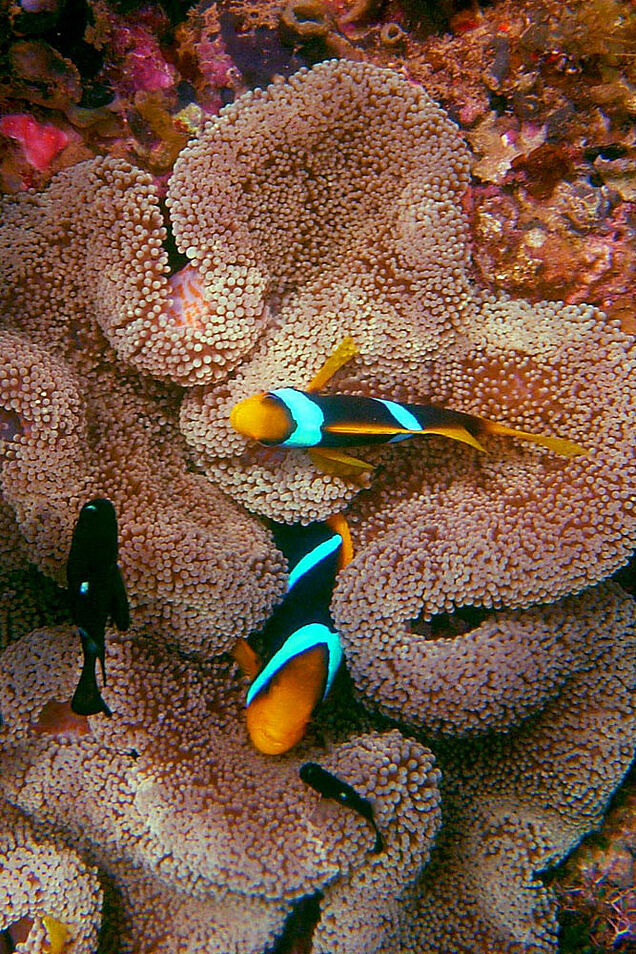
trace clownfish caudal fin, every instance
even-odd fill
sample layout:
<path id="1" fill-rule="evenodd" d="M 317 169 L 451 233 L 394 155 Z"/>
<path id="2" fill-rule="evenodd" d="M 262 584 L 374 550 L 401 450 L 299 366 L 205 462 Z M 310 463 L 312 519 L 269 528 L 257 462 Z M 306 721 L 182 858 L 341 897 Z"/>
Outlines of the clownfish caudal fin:
<path id="1" fill-rule="evenodd" d="M 306 389 L 309 392 L 320 391 L 336 372 L 359 353 L 358 349 L 352 337 L 347 336 L 326 360 L 314 376 Z"/>
<path id="2" fill-rule="evenodd" d="M 234 646 L 231 651 L 231 654 L 239 666 L 243 674 L 252 681 L 255 679 L 262 667 L 261 659 L 244 638 L 238 638 Z"/>
<path id="3" fill-rule="evenodd" d="M 375 470 L 371 464 L 333 448 L 320 448 L 308 448 L 309 456 L 315 466 L 323 473 L 333 476 L 337 476 L 355 480 L 363 474 Z"/>
<path id="4" fill-rule="evenodd" d="M 574 442 L 566 439 L 531 433 L 509 427 L 499 423 L 481 419 L 482 427 L 488 433 L 499 436 L 506 436 L 513 437 L 542 446 L 560 455 L 570 457 L 589 455 L 589 450 Z"/>

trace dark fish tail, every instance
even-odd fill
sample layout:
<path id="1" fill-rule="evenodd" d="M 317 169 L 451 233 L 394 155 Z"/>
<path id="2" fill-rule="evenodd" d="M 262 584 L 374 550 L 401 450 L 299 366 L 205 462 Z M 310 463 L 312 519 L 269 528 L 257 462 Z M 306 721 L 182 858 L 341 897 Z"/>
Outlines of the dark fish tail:
<path id="1" fill-rule="evenodd" d="M 381 853 L 384 849 L 384 844 L 382 836 L 373 817 L 369 820 L 375 832 L 375 841 L 374 845 L 372 849 L 372 853 Z"/>
<path id="2" fill-rule="evenodd" d="M 78 715 L 94 715 L 101 712 L 110 717 L 112 713 L 102 696 L 96 681 L 95 664 L 97 657 L 101 659 L 103 668 L 103 652 L 96 643 L 84 630 L 79 629 L 84 657 L 82 669 L 79 680 L 71 701 L 71 710 Z"/>

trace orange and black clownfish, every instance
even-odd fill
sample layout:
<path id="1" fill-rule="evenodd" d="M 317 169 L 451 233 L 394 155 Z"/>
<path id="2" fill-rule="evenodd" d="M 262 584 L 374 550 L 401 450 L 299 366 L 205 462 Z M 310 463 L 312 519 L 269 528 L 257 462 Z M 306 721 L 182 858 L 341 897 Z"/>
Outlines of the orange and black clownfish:
<path id="1" fill-rule="evenodd" d="M 102 712 L 110 717 L 111 711 L 102 697 L 97 684 L 95 670 L 96 660 L 100 661 L 103 680 L 105 685 L 105 627 L 110 618 L 121 631 L 127 629 L 130 622 L 128 601 L 125 586 L 118 564 L 118 533 L 115 509 L 112 503 L 104 498 L 95 498 L 83 506 L 74 528 L 67 566 L 67 578 L 70 607 L 73 621 L 78 627 L 83 649 L 83 666 L 79 681 L 71 701 L 71 709 L 79 715 L 91 715 Z"/>
<path id="2" fill-rule="evenodd" d="M 289 567 L 288 591 L 283 601 L 273 613 L 260 636 L 274 646 L 268 662 L 261 669 L 256 655 L 246 640 L 240 640 L 234 650 L 234 656 L 247 674 L 253 678 L 246 697 L 246 719 L 249 736 L 255 747 L 265 754 L 277 755 L 286 752 L 301 740 L 314 709 L 328 695 L 342 660 L 340 641 L 328 611 L 336 574 L 351 558 L 351 541 L 346 521 L 339 514 L 325 523 L 314 523 L 305 527 L 274 525 L 273 531 L 276 542 L 287 558 Z"/>
<path id="3" fill-rule="evenodd" d="M 235 404 L 230 415 L 230 423 L 239 433 L 264 445 L 307 449 L 317 466 L 329 473 L 352 476 L 363 470 L 372 470 L 371 465 L 343 453 L 342 449 L 356 446 L 398 442 L 415 436 L 442 435 L 484 451 L 479 437 L 486 434 L 507 436 L 538 444 L 566 457 L 587 454 L 586 450 L 574 442 L 565 439 L 529 433 L 470 414 L 430 405 L 398 403 L 387 399 L 363 397 L 343 394 L 317 394 L 334 373 L 358 352 L 352 338 L 346 338 L 318 372 L 305 391 L 289 387 L 284 387 L 249 397 Z"/>

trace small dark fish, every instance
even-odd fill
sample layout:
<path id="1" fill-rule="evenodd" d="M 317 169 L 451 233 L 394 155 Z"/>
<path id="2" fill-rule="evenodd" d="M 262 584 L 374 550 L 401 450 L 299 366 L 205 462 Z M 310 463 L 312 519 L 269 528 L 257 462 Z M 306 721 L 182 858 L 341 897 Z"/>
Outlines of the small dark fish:
<path id="1" fill-rule="evenodd" d="M 67 565 L 67 578 L 70 607 L 73 620 L 78 627 L 84 656 L 82 672 L 71 702 L 71 709 L 79 715 L 90 715 L 102 712 L 110 716 L 111 712 L 101 695 L 96 681 L 95 662 L 99 659 L 105 685 L 105 629 L 109 619 L 121 630 L 126 630 L 130 622 L 128 601 L 125 586 L 117 561 L 118 554 L 117 521 L 114 506 L 106 498 L 95 498 L 83 506 L 74 529 Z"/>
<path id="2" fill-rule="evenodd" d="M 299 775 L 302 781 L 307 784 L 324 797 L 333 799 L 340 804 L 357 812 L 372 825 L 376 838 L 372 852 L 377 853 L 383 851 L 384 846 L 382 837 L 375 822 L 372 805 L 370 801 L 357 793 L 355 789 L 346 782 L 326 770 L 315 762 L 306 762 L 299 768 Z"/>

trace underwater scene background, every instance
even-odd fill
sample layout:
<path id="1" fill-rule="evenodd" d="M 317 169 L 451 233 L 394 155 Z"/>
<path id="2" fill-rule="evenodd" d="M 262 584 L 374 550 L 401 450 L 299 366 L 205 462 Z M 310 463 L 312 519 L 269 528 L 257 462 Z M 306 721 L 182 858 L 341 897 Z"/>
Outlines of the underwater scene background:
<path id="1" fill-rule="evenodd" d="M 636 709 L 634 288 L 636 197 L 634 146 L 636 15 L 630 0 L 438 0 L 164 0 L 0 0 L 0 951 L 63 954 L 545 954 L 636 952 Z"/>

